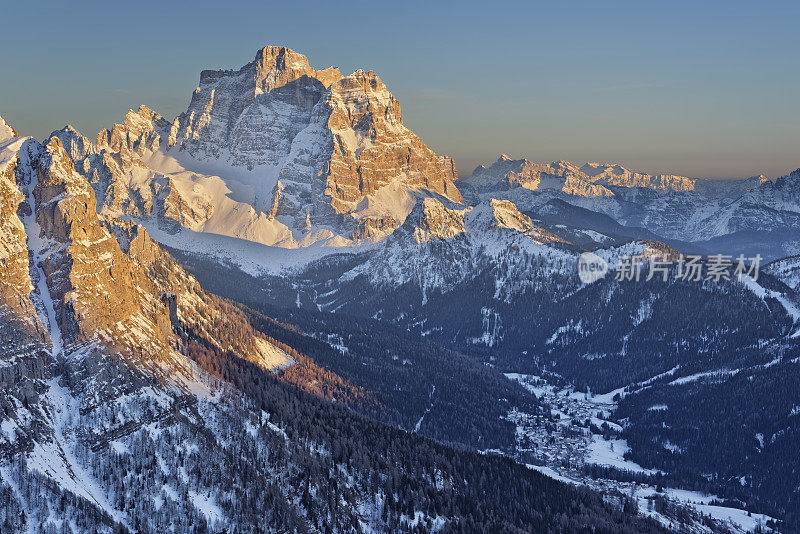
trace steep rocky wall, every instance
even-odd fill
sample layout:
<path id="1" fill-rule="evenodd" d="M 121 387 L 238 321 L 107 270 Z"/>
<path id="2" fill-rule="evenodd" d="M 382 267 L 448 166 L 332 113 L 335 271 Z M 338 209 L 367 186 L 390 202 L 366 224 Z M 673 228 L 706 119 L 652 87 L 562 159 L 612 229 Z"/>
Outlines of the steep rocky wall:
<path id="1" fill-rule="evenodd" d="M 28 353 L 47 340 L 46 330 L 39 319 L 36 309 L 31 299 L 33 287 L 27 242 L 27 235 L 20 215 L 30 211 L 18 182 L 18 174 L 22 179 L 23 173 L 17 173 L 20 162 L 19 150 L 26 150 L 26 140 L 9 140 L 2 148 L 0 159 L 0 344 L 5 348 L 0 355 L 0 360 L 12 359 L 16 355 Z"/>

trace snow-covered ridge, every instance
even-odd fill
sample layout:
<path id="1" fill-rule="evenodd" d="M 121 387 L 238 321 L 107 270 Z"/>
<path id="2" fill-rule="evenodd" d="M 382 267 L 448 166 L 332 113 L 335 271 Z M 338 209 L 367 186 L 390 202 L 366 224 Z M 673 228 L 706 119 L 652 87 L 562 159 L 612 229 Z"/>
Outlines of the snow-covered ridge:
<path id="1" fill-rule="evenodd" d="M 800 287 L 800 256 L 792 256 L 771 263 L 765 267 L 766 272 L 778 278 L 789 287 L 797 291 Z"/>
<path id="2" fill-rule="evenodd" d="M 424 305 L 428 293 L 432 291 L 446 293 L 462 283 L 488 271 L 495 277 L 496 298 L 502 300 L 525 289 L 542 285 L 551 274 L 558 278 L 575 275 L 578 253 L 550 246 L 555 243 L 564 244 L 563 239 L 538 226 L 527 216 L 519 212 L 514 204 L 507 201 L 489 200 L 474 207 L 464 208 L 446 201 L 427 198 L 415 207 L 402 226 L 380 247 L 373 250 L 365 261 L 344 274 L 340 280 L 347 281 L 364 275 L 374 287 L 394 287 L 410 283 L 422 289 Z"/>
<path id="3" fill-rule="evenodd" d="M 3 194 L 0 215 L 0 227 L 3 231 L 4 272 L 0 277 L 0 304 L 7 303 L 12 320 L 27 320 L 35 331 L 43 325 L 49 332 L 36 333 L 34 337 L 51 341 L 53 357 L 71 347 L 93 344 L 148 364 L 175 361 L 175 349 L 180 346 L 179 333 L 189 330 L 211 346 L 229 350 L 267 369 L 289 365 L 290 359 L 252 328 L 237 309 L 218 298 L 205 293 L 194 278 L 189 275 L 153 241 L 142 227 L 106 214 L 98 217 L 94 189 L 83 175 L 77 172 L 68 152 L 75 152 L 75 144 L 63 144 L 60 137 L 54 137 L 44 146 L 30 138 L 16 138 L 0 144 L 0 190 Z M 229 339 L 218 327 L 219 323 L 240 322 L 244 335 Z M 24 199 L 25 209 L 17 208 Z M 21 222 L 17 212 L 24 214 Z"/>
<path id="4" fill-rule="evenodd" d="M 695 243 L 708 254 L 760 254 L 765 258 L 774 259 L 800 253 L 800 176 L 798 170 L 772 181 L 761 175 L 742 180 L 708 180 L 668 175 L 653 175 L 631 171 L 619 165 L 590 163 L 580 166 L 564 161 L 549 163 L 535 163 L 525 159 L 514 160 L 503 154 L 491 167 L 479 166 L 470 178 L 462 181 L 465 193 L 471 204 L 492 198 L 511 200 L 522 212 L 533 213 L 550 209 L 549 202 L 556 201 L 607 216 L 620 225 L 635 229 L 643 228 L 652 234 L 642 237 Z"/>
<path id="5" fill-rule="evenodd" d="M 18 137 L 17 132 L 0 116 L 0 142 L 5 142 L 14 138 Z"/>
<path id="6" fill-rule="evenodd" d="M 618 164 L 588 162 L 580 166 L 563 160 L 550 163 L 536 163 L 524 158 L 516 160 L 502 153 L 489 167 L 479 165 L 464 182 L 480 192 L 486 192 L 520 187 L 531 190 L 558 190 L 570 195 L 589 197 L 613 196 L 616 188 L 644 188 L 663 194 L 671 192 L 687 192 L 694 191 L 708 198 L 736 197 L 770 180 L 762 175 L 742 180 L 709 180 L 665 174 L 650 174 L 630 170 Z"/>
<path id="7" fill-rule="evenodd" d="M 34 285 L 41 286 L 41 273 L 31 263 L 27 225 L 36 224 L 28 211 L 31 197 L 24 192 L 36 178 L 27 165 L 31 154 L 38 152 L 38 143 L 31 138 L 18 138 L 10 127 L 6 130 L 9 136 L 0 142 L 0 266 L 0 335 L 5 345 L 0 356 L 0 367 L 12 362 L 16 357 L 30 351 L 33 347 L 49 342 L 47 315 L 44 310 L 43 299 L 35 298 Z M 32 261 L 36 266 L 36 254 Z M 0 117 L 0 123 L 5 124 Z M 34 237 L 38 240 L 37 232 Z"/>
<path id="8" fill-rule="evenodd" d="M 266 46 L 257 52 L 254 59 L 237 70 L 204 70 L 187 110 L 171 121 L 145 106 L 128 113 L 123 122 L 101 132 L 94 143 L 69 127 L 52 134 L 61 139 L 76 168 L 93 185 L 100 213 L 127 217 L 171 235 L 213 235 L 289 249 L 313 246 L 350 247 L 381 242 L 398 229 L 419 201 L 429 198 L 449 200 L 461 210 L 489 199 L 506 200 L 531 217 L 552 198 L 609 216 L 623 226 L 644 228 L 662 238 L 697 243 L 749 231 L 800 230 L 800 207 L 793 179 L 768 180 L 761 175 L 742 181 L 713 182 L 675 175 L 635 172 L 617 164 L 590 162 L 579 166 L 566 161 L 540 163 L 502 156 L 489 167 L 479 166 L 467 180 L 459 180 L 453 161 L 430 150 L 415 133 L 404 126 L 399 103 L 376 73 L 359 69 L 345 77 L 335 68 L 315 69 L 303 55 L 283 47 Z M 773 249 L 761 256 L 774 258 L 800 251 L 800 240 L 789 235 L 768 239 Z M 464 204 L 461 188 L 469 197 Z"/>

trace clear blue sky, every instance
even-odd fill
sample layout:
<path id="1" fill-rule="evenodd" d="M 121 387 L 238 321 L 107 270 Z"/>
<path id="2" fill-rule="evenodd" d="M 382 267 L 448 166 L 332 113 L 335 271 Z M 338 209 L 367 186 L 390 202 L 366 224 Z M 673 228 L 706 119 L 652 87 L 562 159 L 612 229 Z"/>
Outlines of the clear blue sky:
<path id="1" fill-rule="evenodd" d="M 185 109 L 203 68 L 237 68 L 251 60 L 256 50 L 266 44 L 284 45 L 306 54 L 314 67 L 337 66 L 346 74 L 358 68 L 375 69 L 401 103 L 406 124 L 437 152 L 453 155 L 462 174 L 469 174 L 477 163 L 494 160 L 500 152 L 536 160 L 615 161 L 639 170 L 705 177 L 743 177 L 759 173 L 776 177 L 800 166 L 800 2 L 548 2 L 538 3 L 444 2 L 428 5 L 421 2 L 275 2 L 197 1 L 182 3 L 165 0 L 157 2 L 5 2 L 0 40 L 0 114 L 22 133 L 42 138 L 68 122 L 92 138 L 100 128 L 121 121 L 126 111 L 145 103 L 170 119 Z"/>

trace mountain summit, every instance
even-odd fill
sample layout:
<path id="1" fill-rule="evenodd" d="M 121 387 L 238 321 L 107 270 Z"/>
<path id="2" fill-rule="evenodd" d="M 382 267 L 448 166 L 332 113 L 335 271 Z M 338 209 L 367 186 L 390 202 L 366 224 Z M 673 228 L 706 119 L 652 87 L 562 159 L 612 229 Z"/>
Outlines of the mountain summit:
<path id="1" fill-rule="evenodd" d="M 345 245 L 380 239 L 399 227 L 418 199 L 435 194 L 460 203 L 455 166 L 450 158 L 438 156 L 402 123 L 400 104 L 375 72 L 359 70 L 344 78 L 335 66 L 316 71 L 304 56 L 284 47 L 267 46 L 258 51 L 254 60 L 237 70 L 203 70 L 187 111 L 171 122 L 145 106 L 127 115 L 124 122 L 100 133 L 95 145 L 70 128 L 55 132 L 76 162 L 76 169 L 87 176 L 104 202 L 101 208 L 112 214 L 126 214 L 173 234 L 184 228 L 198 232 L 219 234 L 264 244 L 292 248 L 314 244 Z"/>

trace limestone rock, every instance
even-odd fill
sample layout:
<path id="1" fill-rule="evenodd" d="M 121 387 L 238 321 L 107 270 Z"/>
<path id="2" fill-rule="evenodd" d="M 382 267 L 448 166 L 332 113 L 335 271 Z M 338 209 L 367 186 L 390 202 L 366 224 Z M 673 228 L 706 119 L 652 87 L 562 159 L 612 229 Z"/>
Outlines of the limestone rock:
<path id="1" fill-rule="evenodd" d="M 3 348 L 0 360 L 9 360 L 16 356 L 30 353 L 47 341 L 46 329 L 40 319 L 31 297 L 34 288 L 27 244 L 27 234 L 20 215 L 31 212 L 19 183 L 26 179 L 24 169 L 32 141 L 18 138 L 13 130 L 0 117 L 0 130 L 6 129 L 8 137 L 0 143 L 0 344 Z"/>
<path id="2" fill-rule="evenodd" d="M 336 245 L 383 239 L 401 224 L 419 198 L 436 195 L 461 203 L 455 166 L 451 158 L 437 155 L 403 124 L 400 105 L 375 72 L 359 70 L 344 78 L 336 68 L 314 70 L 304 56 L 286 48 L 268 46 L 258 51 L 254 60 L 237 70 L 203 71 L 187 111 L 170 122 L 145 106 L 130 112 L 122 123 L 100 133 L 94 145 L 70 128 L 54 132 L 75 162 L 75 169 L 91 182 L 103 212 L 156 221 L 160 229 L 173 233 L 185 228 L 286 247 L 305 246 L 320 241 Z"/>

